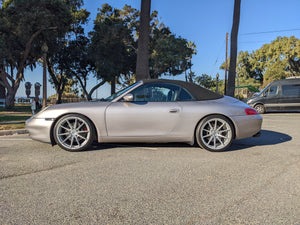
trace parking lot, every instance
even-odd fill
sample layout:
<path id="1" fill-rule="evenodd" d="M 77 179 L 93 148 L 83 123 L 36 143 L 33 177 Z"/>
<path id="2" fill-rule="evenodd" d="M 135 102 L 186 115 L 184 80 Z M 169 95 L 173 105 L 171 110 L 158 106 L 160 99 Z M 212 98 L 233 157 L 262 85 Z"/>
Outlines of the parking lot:
<path id="1" fill-rule="evenodd" d="M 300 113 L 271 113 L 263 115 L 262 135 L 258 138 L 251 138 L 235 141 L 228 151 L 215 153 L 183 144 L 158 144 L 128 145 L 98 144 L 88 151 L 75 153 L 67 152 L 51 145 L 33 141 L 26 135 L 0 136 L 0 224 L 300 224 Z"/>

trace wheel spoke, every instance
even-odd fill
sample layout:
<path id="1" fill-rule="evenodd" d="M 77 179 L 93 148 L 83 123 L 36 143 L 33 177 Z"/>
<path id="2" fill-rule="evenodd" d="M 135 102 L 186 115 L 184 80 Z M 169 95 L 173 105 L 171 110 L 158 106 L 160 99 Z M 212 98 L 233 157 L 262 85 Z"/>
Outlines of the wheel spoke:
<path id="1" fill-rule="evenodd" d="M 218 127 L 217 131 L 220 131 L 221 129 L 225 124 L 225 122 L 223 122 L 221 126 Z"/>
<path id="2" fill-rule="evenodd" d="M 82 122 L 76 130 L 79 131 L 79 129 L 85 124 L 83 123 Z"/>
<path id="3" fill-rule="evenodd" d="M 75 140 L 76 140 L 78 146 L 80 146 L 80 143 L 77 136 L 75 136 Z"/>
<path id="4" fill-rule="evenodd" d="M 211 134 L 208 134 L 204 136 L 202 137 L 205 138 L 211 136 Z"/>
<path id="5" fill-rule="evenodd" d="M 214 149 L 216 149 L 216 137 L 214 135 Z"/>
<path id="6" fill-rule="evenodd" d="M 70 129 L 63 126 L 60 127 L 64 129 L 68 131 L 70 130 Z"/>
<path id="7" fill-rule="evenodd" d="M 207 143 L 209 145 L 210 142 L 212 141 L 213 137 L 212 135 Z"/>
<path id="8" fill-rule="evenodd" d="M 72 135 L 68 135 L 67 138 L 65 138 L 62 142 L 63 145 L 71 136 Z"/>
<path id="9" fill-rule="evenodd" d="M 72 126 L 70 122 L 68 121 L 70 120 L 66 120 L 67 123 L 70 129 L 72 129 Z"/>
<path id="10" fill-rule="evenodd" d="M 227 140 L 228 138 L 229 137 L 225 136 L 219 134 L 218 136 L 222 138 Z"/>
<path id="11" fill-rule="evenodd" d="M 217 122 L 219 121 L 215 120 L 214 122 L 215 122 L 214 127 L 215 131 L 217 127 Z"/>
<path id="12" fill-rule="evenodd" d="M 70 147 L 73 148 L 74 136 L 72 136 L 71 141 Z"/>
<path id="13" fill-rule="evenodd" d="M 90 131 L 78 131 L 77 133 L 79 134 L 84 133 L 88 133 Z"/>
<path id="14" fill-rule="evenodd" d="M 222 142 L 222 140 L 218 137 L 220 136 L 215 137 L 217 138 L 221 145 L 222 146 L 224 146 L 224 142 Z"/>
<path id="15" fill-rule="evenodd" d="M 78 120 L 76 117 L 74 124 L 74 127 L 72 128 L 76 129 L 77 124 Z"/>
<path id="16" fill-rule="evenodd" d="M 68 132 L 66 133 L 59 133 L 58 135 L 62 136 L 66 135 L 70 135 L 70 133 Z"/>
<path id="17" fill-rule="evenodd" d="M 82 139 L 85 140 L 88 138 L 82 136 L 78 134 L 77 136 Z"/>

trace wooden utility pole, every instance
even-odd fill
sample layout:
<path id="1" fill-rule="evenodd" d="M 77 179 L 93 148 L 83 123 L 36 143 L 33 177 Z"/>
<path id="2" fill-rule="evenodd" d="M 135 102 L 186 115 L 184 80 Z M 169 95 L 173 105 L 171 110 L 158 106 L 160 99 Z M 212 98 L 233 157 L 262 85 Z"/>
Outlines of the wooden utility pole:
<path id="1" fill-rule="evenodd" d="M 228 66 L 227 68 L 228 62 L 228 57 L 227 59 L 228 51 L 228 32 L 226 32 L 226 46 L 225 61 L 225 75 L 224 90 L 224 94 L 226 94 L 227 86 L 227 70 Z"/>

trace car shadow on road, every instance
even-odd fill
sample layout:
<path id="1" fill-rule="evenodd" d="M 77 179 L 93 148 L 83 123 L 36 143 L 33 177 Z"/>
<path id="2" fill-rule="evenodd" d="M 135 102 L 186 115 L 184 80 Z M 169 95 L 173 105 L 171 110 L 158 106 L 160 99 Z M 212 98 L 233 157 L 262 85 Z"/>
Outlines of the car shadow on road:
<path id="1" fill-rule="evenodd" d="M 261 130 L 261 136 L 254 138 L 254 137 L 237 140 L 234 140 L 232 144 L 226 151 L 234 151 L 241 150 L 257 146 L 263 146 L 279 144 L 285 142 L 292 140 L 292 137 L 286 134 L 278 132 L 267 130 Z M 196 148 L 188 144 L 182 143 L 110 143 L 94 143 L 90 148 L 84 151 L 88 151 L 107 150 L 117 148 L 129 148 L 140 147 L 148 149 L 155 148 Z"/>
<path id="2" fill-rule="evenodd" d="M 234 140 L 232 144 L 227 150 L 228 151 L 232 151 L 241 150 L 252 147 L 259 146 L 263 146 L 280 144 L 288 141 L 292 140 L 292 137 L 286 134 L 274 131 L 266 130 L 261 130 L 261 136 L 259 137 L 252 137 L 244 139 L 236 140 Z"/>

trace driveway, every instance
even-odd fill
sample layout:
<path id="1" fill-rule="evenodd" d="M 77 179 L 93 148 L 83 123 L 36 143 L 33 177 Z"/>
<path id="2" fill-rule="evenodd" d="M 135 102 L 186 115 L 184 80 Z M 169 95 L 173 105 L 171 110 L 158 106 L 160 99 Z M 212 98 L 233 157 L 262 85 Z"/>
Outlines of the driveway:
<path id="1" fill-rule="evenodd" d="M 300 224 L 300 113 L 273 113 L 263 115 L 264 119 L 261 137 L 235 141 L 228 151 L 220 153 L 214 153 L 186 145 L 171 144 L 165 145 L 96 145 L 89 151 L 74 153 L 64 151 L 57 147 L 33 141 L 26 135 L 19 135 L 0 137 L 0 224 Z"/>

